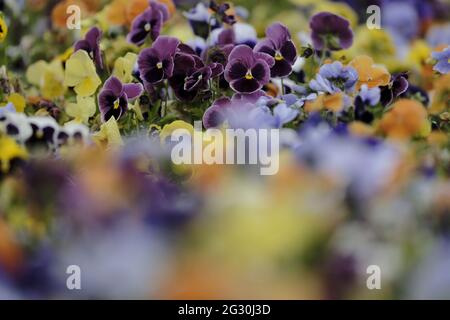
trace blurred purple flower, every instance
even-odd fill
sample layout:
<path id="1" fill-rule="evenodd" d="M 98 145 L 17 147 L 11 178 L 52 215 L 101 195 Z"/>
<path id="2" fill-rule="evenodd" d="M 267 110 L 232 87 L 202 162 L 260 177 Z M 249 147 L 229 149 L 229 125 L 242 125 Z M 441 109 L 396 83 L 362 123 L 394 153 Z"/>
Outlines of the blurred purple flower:
<path id="1" fill-rule="evenodd" d="M 153 44 L 151 48 L 147 48 L 141 51 L 138 58 L 138 66 L 141 79 L 145 82 L 152 84 L 157 83 L 172 76 L 174 67 L 174 57 L 180 43 L 180 42 L 177 38 L 165 36 L 160 36 Z"/>
<path id="2" fill-rule="evenodd" d="M 436 64 L 433 68 L 433 70 L 437 71 L 442 74 L 446 74 L 450 72 L 450 62 L 449 64 L 450 58 L 450 46 L 447 46 L 443 51 L 437 52 L 433 52 L 432 54 L 432 58 L 438 61 L 437 62 Z"/>
<path id="3" fill-rule="evenodd" d="M 148 8 L 134 19 L 131 28 L 131 30 L 127 37 L 128 41 L 135 44 L 139 46 L 143 44 L 148 35 L 150 35 L 152 40 L 156 40 L 160 34 L 161 29 L 164 22 L 168 20 L 169 16 L 169 13 L 166 5 L 151 1 L 149 8 Z"/>
<path id="4" fill-rule="evenodd" d="M 331 50 L 337 50 L 349 48 L 353 42 L 353 33 L 350 27 L 350 23 L 345 19 L 337 15 L 327 12 L 320 12 L 313 16 L 310 21 L 310 27 L 312 31 L 311 37 L 313 42 L 314 48 L 318 50 L 328 49 Z"/>
<path id="5" fill-rule="evenodd" d="M 245 45 L 239 45 L 233 49 L 229 56 L 228 63 L 225 69 L 225 78 L 229 83 L 233 90 L 240 93 L 252 93 L 261 89 L 264 85 L 268 83 L 270 79 L 270 69 L 275 63 L 274 59 L 268 54 L 259 52 L 255 52 L 249 47 Z"/>
<path id="6" fill-rule="evenodd" d="M 128 109 L 128 101 L 137 97 L 142 94 L 143 90 L 143 86 L 140 84 L 131 83 L 129 84 L 122 84 L 120 80 L 112 75 L 105 83 L 99 95 L 98 100 L 102 121 L 105 122 L 113 116 L 117 121 Z"/>
<path id="7" fill-rule="evenodd" d="M 274 65 L 271 69 L 271 77 L 285 77 L 291 74 L 293 66 L 296 60 L 297 54 L 296 48 L 293 42 L 292 42 L 290 33 L 286 26 L 280 23 L 275 23 L 266 29 L 266 34 L 267 38 L 259 43 L 255 46 L 255 51 L 266 53 L 273 57 L 275 61 Z"/>
<path id="8" fill-rule="evenodd" d="M 103 62 L 100 48 L 99 44 L 102 34 L 101 30 L 97 27 L 93 27 L 86 33 L 85 38 L 76 42 L 74 46 L 74 51 L 82 50 L 86 51 L 89 55 L 94 61 L 99 68 L 103 69 Z"/>

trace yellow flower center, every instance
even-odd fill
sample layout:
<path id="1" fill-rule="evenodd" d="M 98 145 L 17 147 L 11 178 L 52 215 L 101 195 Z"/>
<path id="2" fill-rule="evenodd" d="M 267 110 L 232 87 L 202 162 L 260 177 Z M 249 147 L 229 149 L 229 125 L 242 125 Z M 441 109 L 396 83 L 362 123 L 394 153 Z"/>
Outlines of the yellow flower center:
<path id="1" fill-rule="evenodd" d="M 145 31 L 148 32 L 151 30 L 151 26 L 150 23 L 146 23 L 144 27 Z"/>
<path id="2" fill-rule="evenodd" d="M 280 61 L 284 59 L 281 53 L 280 52 L 276 52 L 275 57 L 274 57 L 276 61 Z"/>
<path id="3" fill-rule="evenodd" d="M 252 80 L 254 78 L 250 70 L 246 73 L 245 78 L 245 79 L 250 80 Z"/>
<path id="4" fill-rule="evenodd" d="M 118 109 L 120 105 L 120 101 L 118 98 L 114 103 L 114 109 Z"/>
<path id="5" fill-rule="evenodd" d="M 162 69 L 163 65 L 163 63 L 162 62 L 158 62 L 156 65 L 156 66 L 158 69 Z"/>

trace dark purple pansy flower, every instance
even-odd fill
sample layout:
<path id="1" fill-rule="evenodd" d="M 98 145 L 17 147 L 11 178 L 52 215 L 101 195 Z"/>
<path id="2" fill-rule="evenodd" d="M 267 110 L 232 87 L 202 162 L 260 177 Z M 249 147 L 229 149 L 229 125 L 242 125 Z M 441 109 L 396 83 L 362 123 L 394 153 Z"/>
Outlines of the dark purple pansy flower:
<path id="1" fill-rule="evenodd" d="M 148 8 L 134 19 L 131 28 L 131 30 L 127 37 L 128 41 L 135 44 L 139 46 L 143 44 L 148 35 L 150 35 L 152 40 L 156 40 L 160 34 L 161 29 L 163 24 L 169 17 L 169 12 L 166 5 L 151 1 L 149 8 Z"/>
<path id="2" fill-rule="evenodd" d="M 160 36 L 153 44 L 151 48 L 147 48 L 141 51 L 138 58 L 138 66 L 141 79 L 145 82 L 152 84 L 157 83 L 172 76 L 174 68 L 174 57 L 180 42 L 177 38 L 165 36 Z"/>
<path id="3" fill-rule="evenodd" d="M 285 26 L 280 23 L 275 23 L 266 29 L 266 34 L 267 38 L 257 44 L 254 50 L 257 52 L 261 52 L 266 53 L 273 57 L 275 61 L 274 65 L 271 69 L 271 77 L 285 77 L 291 74 L 293 66 L 296 60 L 297 54 L 296 48 L 293 42 L 292 42 L 290 33 L 286 26 Z"/>
<path id="4" fill-rule="evenodd" d="M 327 12 L 320 12 L 313 16 L 310 21 L 310 27 L 312 31 L 311 37 L 313 42 L 314 48 L 318 50 L 322 50 L 325 48 L 331 50 L 337 50 L 349 48 L 353 42 L 353 33 L 350 27 L 350 23 L 346 19 L 334 14 Z"/>
<path id="5" fill-rule="evenodd" d="M 182 52 L 175 55 L 173 76 L 169 79 L 169 83 L 178 99 L 184 101 L 191 101 L 196 98 L 199 92 L 207 90 L 208 86 L 208 81 L 213 78 L 220 76 L 223 72 L 223 67 L 221 64 L 215 63 L 205 66 L 201 59 L 198 56 Z"/>
<path id="6" fill-rule="evenodd" d="M 209 7 L 218 17 L 220 21 L 224 23 L 230 25 L 234 25 L 232 24 L 236 23 L 236 19 L 234 15 L 230 15 L 226 12 L 230 9 L 230 5 L 227 3 L 219 4 L 215 1 L 210 1 L 210 5 Z"/>
<path id="7" fill-rule="evenodd" d="M 408 73 L 398 73 L 391 76 L 391 81 L 389 85 L 381 87 L 381 103 L 385 106 L 389 105 L 393 100 L 401 95 L 406 92 L 409 86 L 408 79 Z"/>
<path id="8" fill-rule="evenodd" d="M 92 27 L 86 34 L 85 39 L 80 40 L 75 43 L 74 47 L 74 51 L 82 50 L 86 51 L 89 55 L 94 61 L 99 68 L 103 69 L 103 63 L 99 44 L 102 34 L 101 30 L 96 27 Z"/>
<path id="9" fill-rule="evenodd" d="M 131 83 L 127 84 L 122 84 L 120 80 L 112 75 L 105 83 L 98 97 L 98 101 L 101 114 L 102 121 L 105 122 L 113 116 L 117 121 L 128 109 L 128 100 L 131 100 L 141 95 L 143 91 L 143 86 L 140 84 Z"/>
<path id="10" fill-rule="evenodd" d="M 249 47 L 245 45 L 238 45 L 230 53 L 227 65 L 225 69 L 225 78 L 228 82 L 233 90 L 239 93 L 252 93 L 261 89 L 270 79 L 270 69 L 275 63 L 274 59 L 268 54 L 260 52 L 255 52 Z"/>

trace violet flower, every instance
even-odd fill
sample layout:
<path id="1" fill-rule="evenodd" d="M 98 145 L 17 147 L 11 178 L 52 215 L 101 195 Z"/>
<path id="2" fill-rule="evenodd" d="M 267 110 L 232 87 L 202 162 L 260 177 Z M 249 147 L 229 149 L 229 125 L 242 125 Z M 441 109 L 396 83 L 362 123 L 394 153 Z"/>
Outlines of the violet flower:
<path id="1" fill-rule="evenodd" d="M 151 1 L 149 7 L 142 13 L 135 18 L 132 23 L 131 30 L 127 37 L 128 41 L 140 47 L 145 41 L 149 34 L 152 40 L 156 40 L 160 34 L 161 29 L 164 22 L 168 20 L 169 16 L 169 12 L 166 5 Z"/>
<path id="2" fill-rule="evenodd" d="M 408 79 L 408 73 L 398 73 L 391 76 L 391 80 L 389 85 L 381 87 L 381 103 L 385 106 L 391 104 L 394 99 L 400 96 L 406 92 L 409 86 Z"/>
<path id="3" fill-rule="evenodd" d="M 433 68 L 433 70 L 437 71 L 442 74 L 446 74 L 450 72 L 450 62 L 449 64 L 450 58 L 450 46 L 447 46 L 443 51 L 437 52 L 433 52 L 432 54 L 432 58 L 436 60 L 437 60 L 437 62 Z"/>
<path id="4" fill-rule="evenodd" d="M 223 72 L 223 67 L 221 64 L 215 63 L 205 66 L 200 58 L 195 55 L 182 52 L 175 55 L 173 76 L 169 79 L 169 83 L 173 90 L 176 97 L 182 101 L 193 101 L 201 91 L 207 90 L 209 80 L 221 75 Z"/>
<path id="5" fill-rule="evenodd" d="M 255 52 L 249 47 L 245 45 L 239 45 L 232 50 L 229 56 L 227 65 L 225 69 L 225 78 L 228 82 L 233 90 L 239 93 L 252 93 L 261 89 L 264 85 L 268 83 L 270 79 L 270 69 L 275 63 L 274 59 L 268 54 L 260 52 Z"/>
<path id="6" fill-rule="evenodd" d="M 337 50 L 349 48 L 353 42 L 353 33 L 350 27 L 350 23 L 345 19 L 337 15 L 327 12 L 320 12 L 313 16 L 310 21 L 310 27 L 312 31 L 311 37 L 313 42 L 314 48 L 318 50 L 328 49 L 331 50 Z"/>
<path id="7" fill-rule="evenodd" d="M 153 44 L 151 48 L 147 48 L 141 51 L 138 58 L 138 66 L 140 74 L 140 78 L 145 82 L 152 84 L 155 84 L 171 77 L 173 73 L 174 65 L 174 57 L 180 43 L 180 42 L 177 38 L 165 36 L 160 36 Z"/>
<path id="8" fill-rule="evenodd" d="M 290 75 L 292 71 L 292 67 L 296 61 L 297 53 L 296 48 L 291 39 L 291 36 L 287 27 L 280 23 L 275 23 L 266 29 L 266 34 L 267 38 L 256 45 L 255 50 L 257 52 L 261 52 L 266 53 L 273 57 L 275 61 L 274 65 L 271 69 L 271 77 L 285 77 Z"/>
<path id="9" fill-rule="evenodd" d="M 348 66 L 343 66 L 341 62 L 337 61 L 330 64 L 326 64 L 321 67 L 315 79 L 311 80 L 309 85 L 311 89 L 319 92 L 323 92 L 331 94 L 339 92 L 352 92 L 356 84 L 358 79 L 358 75 L 357 71 L 353 68 Z"/>
<path id="10" fill-rule="evenodd" d="M 105 83 L 98 97 L 98 102 L 101 114 L 102 121 L 105 122 L 109 120 L 113 116 L 117 121 L 128 109 L 128 101 L 138 97 L 142 94 L 143 90 L 143 86 L 140 84 L 131 83 L 127 84 L 122 84 L 120 80 L 112 75 Z"/>
<path id="11" fill-rule="evenodd" d="M 93 60 L 99 68 L 103 69 L 103 62 L 99 43 L 101 38 L 102 34 L 101 30 L 97 27 L 93 27 L 86 33 L 85 38 L 76 42 L 74 46 L 74 51 L 82 50 L 86 51 Z"/>

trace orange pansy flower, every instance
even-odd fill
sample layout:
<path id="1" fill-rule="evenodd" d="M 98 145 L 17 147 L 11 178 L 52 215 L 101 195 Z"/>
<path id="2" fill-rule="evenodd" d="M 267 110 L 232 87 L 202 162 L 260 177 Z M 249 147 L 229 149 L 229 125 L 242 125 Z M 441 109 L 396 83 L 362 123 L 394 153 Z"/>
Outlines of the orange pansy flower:
<path id="1" fill-rule="evenodd" d="M 358 72 L 359 78 L 358 82 L 356 86 L 358 90 L 363 84 L 367 84 L 370 89 L 377 86 L 385 86 L 389 84 L 390 80 L 390 74 L 385 67 L 375 65 L 373 59 L 370 57 L 365 55 L 361 55 L 354 58 L 348 65 L 352 67 Z"/>
<path id="2" fill-rule="evenodd" d="M 110 5 L 107 10 L 107 18 L 110 23 L 118 25 L 126 25 L 130 26 L 135 18 L 149 7 L 149 0 L 114 0 Z M 166 5 L 168 9 L 170 15 L 172 15 L 176 10 L 175 6 L 172 0 L 160 0 L 156 2 L 158 2 Z"/>
<path id="3" fill-rule="evenodd" d="M 338 112 L 342 110 L 343 106 L 344 98 L 344 94 L 341 92 L 332 95 L 324 94 L 319 95 L 314 101 L 307 101 L 304 107 L 305 111 L 310 112 L 319 111 L 323 109 L 327 109 L 334 112 Z"/>
<path id="4" fill-rule="evenodd" d="M 406 99 L 399 99 L 393 106 L 392 110 L 385 114 L 382 118 L 379 124 L 379 129 L 389 137 L 396 139 L 407 139 L 417 134 L 419 134 L 427 120 L 427 113 L 422 104 L 414 100 Z"/>

